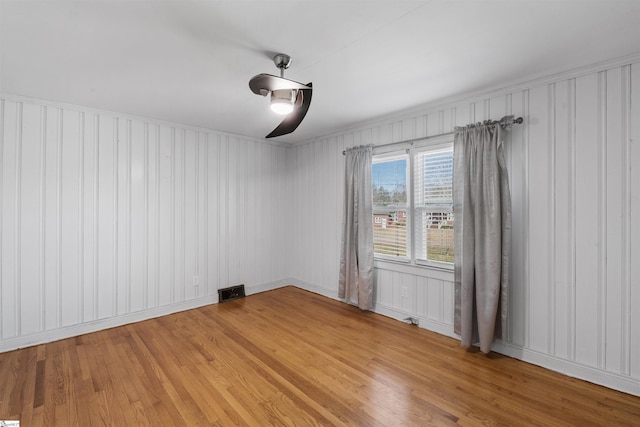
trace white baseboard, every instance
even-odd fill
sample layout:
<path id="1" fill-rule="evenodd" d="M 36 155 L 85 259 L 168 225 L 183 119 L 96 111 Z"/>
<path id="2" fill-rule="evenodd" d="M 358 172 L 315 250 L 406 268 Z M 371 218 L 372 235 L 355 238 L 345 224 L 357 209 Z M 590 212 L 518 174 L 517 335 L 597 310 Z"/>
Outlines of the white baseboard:
<path id="1" fill-rule="evenodd" d="M 250 295 L 280 288 L 291 284 L 291 280 L 287 279 L 283 279 L 275 281 L 256 285 L 245 286 L 245 294 Z"/>
<path id="2" fill-rule="evenodd" d="M 87 322 L 32 334 L 9 338 L 0 341 L 0 353 L 68 338 L 119 326 L 146 320 L 208 305 L 218 303 L 218 295 L 216 294 L 168 305 L 126 314 Z M 291 283 L 287 280 L 280 280 L 256 285 L 245 286 L 245 294 L 250 295 L 282 287 Z"/>
<path id="3" fill-rule="evenodd" d="M 568 360 L 549 355 L 508 343 L 497 341 L 492 346 L 492 351 L 520 360 L 572 377 L 634 395 L 640 396 L 640 380 L 591 367 Z"/>
<path id="4" fill-rule="evenodd" d="M 452 326 L 410 313 L 399 310 L 378 303 L 374 305 L 373 312 L 401 321 L 408 317 L 418 318 L 420 327 L 449 337 L 458 338 L 458 336 L 454 334 Z M 332 290 L 307 282 L 302 281 L 297 279 L 291 278 L 288 283 L 305 290 L 312 292 L 337 300 L 342 301 L 338 296 L 336 291 Z"/>
<path id="5" fill-rule="evenodd" d="M 171 314 L 212 304 L 218 303 L 218 295 L 211 295 L 205 297 L 110 318 L 102 319 L 48 331 L 2 340 L 0 344 L 0 353 L 26 347 L 54 341 Z M 576 378 L 634 395 L 640 396 L 640 380 L 594 368 L 497 340 L 491 348 L 495 352 Z M 291 285 L 339 301 L 337 291 L 293 278 L 285 279 L 255 285 L 245 286 L 245 294 L 250 295 Z M 447 336 L 458 339 L 451 325 L 435 321 L 380 304 L 375 304 L 373 312 L 401 321 L 408 317 L 413 317 L 419 319 L 419 327 Z"/>
<path id="6" fill-rule="evenodd" d="M 513 344 L 497 341 L 492 345 L 492 351 L 572 377 L 634 395 L 640 396 L 640 380 L 587 366 L 571 361 L 521 347 Z M 378 304 L 374 307 L 374 312 L 402 321 L 408 317 L 418 318 L 420 327 L 459 340 L 460 338 L 453 330 L 453 326 L 434 321 L 389 307 Z"/>
<path id="7" fill-rule="evenodd" d="M 215 303 L 219 300 L 217 295 L 212 295 L 204 297 L 164 306 L 149 309 L 113 317 L 95 320 L 79 324 L 17 337 L 5 339 L 0 342 L 0 352 L 4 352 L 35 345 L 51 342 L 97 331 L 124 325 L 167 315 Z"/>
<path id="8" fill-rule="evenodd" d="M 408 317 L 412 317 L 418 320 L 418 327 L 446 336 L 458 339 L 459 338 L 453 331 L 453 327 L 444 323 L 435 321 L 421 316 L 399 310 L 380 304 L 375 304 L 373 312 L 375 312 L 400 321 L 404 321 Z"/>
<path id="9" fill-rule="evenodd" d="M 513 344 L 497 341 L 492 347 L 492 351 L 566 375 L 634 395 L 640 396 L 640 380 L 586 366 L 581 364 L 531 350 Z M 453 330 L 453 326 L 418 316 L 414 314 L 380 304 L 375 304 L 373 312 L 401 321 L 408 317 L 413 317 L 418 319 L 420 327 L 439 334 L 457 339 L 461 338 Z M 287 280 L 288 284 L 337 300 L 341 300 L 338 296 L 336 291 L 314 284 L 291 278 Z"/>
<path id="10" fill-rule="evenodd" d="M 287 278 L 287 284 L 295 286 L 301 289 L 309 291 L 335 300 L 340 300 L 340 299 L 336 290 L 328 289 L 324 287 L 314 284 L 293 278 Z"/>

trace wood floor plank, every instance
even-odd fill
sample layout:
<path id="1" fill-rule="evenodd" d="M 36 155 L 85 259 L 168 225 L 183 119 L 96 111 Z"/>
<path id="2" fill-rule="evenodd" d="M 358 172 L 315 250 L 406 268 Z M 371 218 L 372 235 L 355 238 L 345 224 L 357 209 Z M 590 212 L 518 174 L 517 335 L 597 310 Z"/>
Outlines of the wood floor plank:
<path id="1" fill-rule="evenodd" d="M 221 426 L 323 426 L 429 426 L 505 426 L 524 425 L 557 426 L 576 425 L 585 426 L 640 425 L 640 398 L 581 381 L 497 354 L 486 355 L 464 349 L 454 340 L 290 286 L 240 299 L 21 350 L 0 354 L 0 419 L 18 418 L 30 426 L 154 426 L 158 425 Z"/>

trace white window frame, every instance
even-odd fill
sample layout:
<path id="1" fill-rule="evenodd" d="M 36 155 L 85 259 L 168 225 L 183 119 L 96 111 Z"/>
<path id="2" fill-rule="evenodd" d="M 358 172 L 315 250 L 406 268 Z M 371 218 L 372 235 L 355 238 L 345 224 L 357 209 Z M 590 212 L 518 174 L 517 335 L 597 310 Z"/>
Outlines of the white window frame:
<path id="1" fill-rule="evenodd" d="M 389 261 L 405 263 L 411 262 L 412 257 L 411 236 L 413 231 L 410 219 L 411 216 L 409 211 L 410 209 L 411 203 L 410 199 L 412 194 L 410 187 L 411 187 L 410 179 L 411 157 L 408 150 L 395 151 L 387 152 L 380 154 L 374 154 L 374 158 L 372 160 L 372 164 L 388 162 L 395 160 L 406 159 L 407 170 L 406 173 L 406 193 L 407 201 L 406 208 L 407 212 L 406 231 L 407 237 L 406 256 L 402 257 L 382 254 L 374 252 L 374 258 Z M 386 229 L 386 219 L 383 219 L 383 228 Z"/>
<path id="2" fill-rule="evenodd" d="M 415 200 L 415 195 L 414 158 L 416 154 L 428 151 L 439 151 L 453 148 L 453 134 L 446 134 L 414 141 L 403 146 L 400 142 L 401 149 L 388 147 L 381 147 L 377 149 L 374 146 L 372 163 L 392 160 L 394 158 L 407 158 L 407 257 L 396 257 L 374 253 L 374 257 L 376 260 L 401 264 L 408 264 L 420 267 L 448 271 L 453 271 L 454 267 L 453 263 L 424 260 L 417 260 L 415 256 L 416 252 L 416 239 L 414 233 L 416 229 Z"/>
<path id="3" fill-rule="evenodd" d="M 443 142 L 441 141 L 434 141 L 430 144 L 426 145 L 422 145 L 413 149 L 411 153 L 412 167 L 415 155 L 421 154 L 427 152 L 436 154 L 435 153 L 452 150 L 453 146 L 453 138 L 452 135 L 450 141 Z M 443 269 L 453 270 L 453 263 L 430 260 L 425 260 L 414 258 L 413 260 L 416 265 L 420 265 Z M 413 229 L 417 230 L 419 225 L 415 223 L 419 219 L 416 211 L 414 194 L 412 194 L 412 212 L 414 220 L 414 225 Z M 415 250 L 416 242 L 416 236 L 412 234 L 412 243 L 414 247 L 413 253 L 415 254 L 418 252 Z M 414 182 L 414 178 L 412 175 L 412 187 L 415 187 Z M 411 172 L 415 173 L 414 168 Z M 455 214 L 454 216 L 454 222 L 455 220 Z"/>

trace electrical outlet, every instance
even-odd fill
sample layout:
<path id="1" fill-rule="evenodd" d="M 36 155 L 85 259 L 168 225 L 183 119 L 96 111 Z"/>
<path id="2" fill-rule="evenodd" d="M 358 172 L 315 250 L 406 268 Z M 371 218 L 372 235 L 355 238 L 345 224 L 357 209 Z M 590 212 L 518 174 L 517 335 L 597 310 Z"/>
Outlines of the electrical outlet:
<path id="1" fill-rule="evenodd" d="M 408 288 L 407 286 L 403 286 L 401 289 L 401 297 L 408 297 Z"/>
<path id="2" fill-rule="evenodd" d="M 193 286 L 195 287 L 199 286 L 200 282 L 199 280 L 199 276 L 195 275 L 193 277 Z"/>

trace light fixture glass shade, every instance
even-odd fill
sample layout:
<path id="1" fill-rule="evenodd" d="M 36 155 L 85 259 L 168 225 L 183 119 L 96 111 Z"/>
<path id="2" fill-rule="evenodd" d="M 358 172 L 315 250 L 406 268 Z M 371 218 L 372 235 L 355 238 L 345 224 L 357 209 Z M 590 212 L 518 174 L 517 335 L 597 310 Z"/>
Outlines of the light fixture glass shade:
<path id="1" fill-rule="evenodd" d="M 284 90 L 273 90 L 271 93 L 270 107 L 272 111 L 278 114 L 285 115 L 291 113 L 293 110 L 297 92 L 295 89 L 286 89 Z"/>

